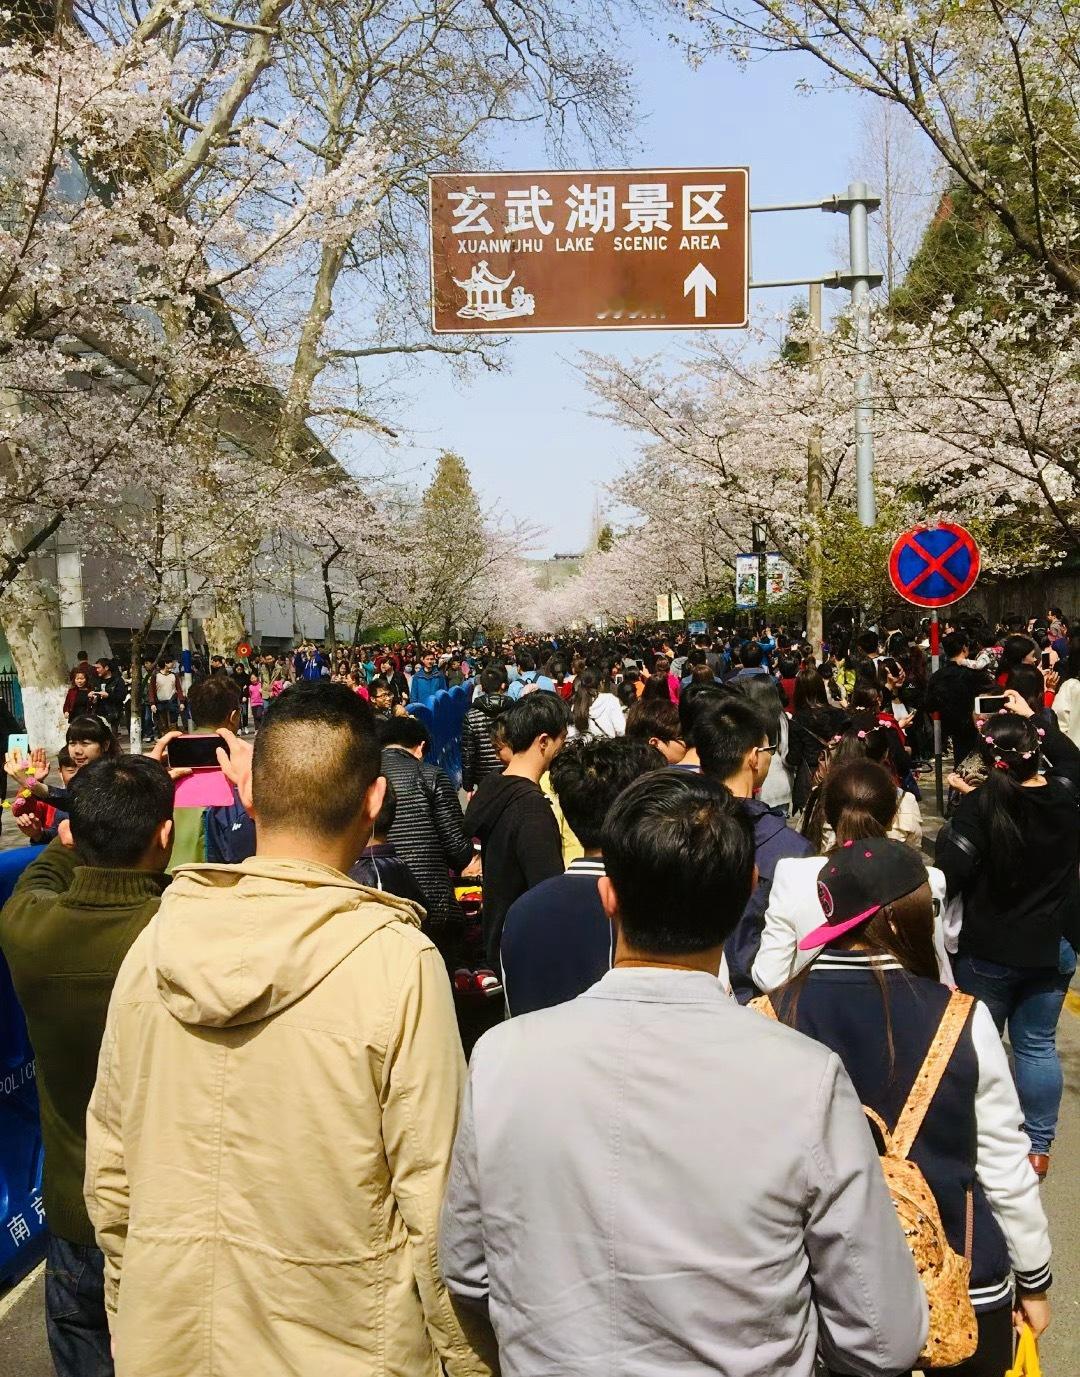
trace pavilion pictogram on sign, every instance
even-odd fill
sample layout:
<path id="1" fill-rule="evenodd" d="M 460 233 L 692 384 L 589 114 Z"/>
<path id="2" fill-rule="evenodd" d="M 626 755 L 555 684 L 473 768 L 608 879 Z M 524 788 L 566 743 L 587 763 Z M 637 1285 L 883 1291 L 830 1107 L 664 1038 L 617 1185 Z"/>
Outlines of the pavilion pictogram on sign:
<path id="1" fill-rule="evenodd" d="M 479 318 L 490 321 L 533 315 L 535 304 L 534 297 L 526 293 L 520 285 L 512 289 L 510 302 L 506 303 L 502 297 L 515 278 L 517 272 L 511 272 L 506 278 L 500 278 L 491 273 L 487 261 L 481 260 L 473 266 L 470 277 L 463 281 L 455 278 L 454 283 L 466 293 L 467 303 L 456 312 L 458 316 L 464 318 Z"/>

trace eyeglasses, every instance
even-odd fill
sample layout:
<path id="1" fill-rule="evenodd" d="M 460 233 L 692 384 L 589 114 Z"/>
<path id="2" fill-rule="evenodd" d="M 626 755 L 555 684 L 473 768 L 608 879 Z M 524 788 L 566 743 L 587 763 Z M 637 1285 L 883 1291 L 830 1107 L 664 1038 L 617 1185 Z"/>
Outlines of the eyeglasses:
<path id="1" fill-rule="evenodd" d="M 772 745 L 767 744 L 756 748 L 759 753 L 770 753 L 776 751 L 777 747 Z"/>

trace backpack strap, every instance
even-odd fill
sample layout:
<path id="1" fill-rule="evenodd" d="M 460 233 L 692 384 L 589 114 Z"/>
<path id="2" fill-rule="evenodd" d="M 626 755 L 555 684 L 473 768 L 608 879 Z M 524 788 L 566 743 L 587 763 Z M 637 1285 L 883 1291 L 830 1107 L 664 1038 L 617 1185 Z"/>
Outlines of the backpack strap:
<path id="1" fill-rule="evenodd" d="M 892 1157 L 896 1156 L 893 1138 L 885 1122 L 877 1112 L 864 1104 L 862 1108 L 864 1114 L 878 1130 L 881 1136 L 885 1151 L 885 1156 Z"/>
<path id="2" fill-rule="evenodd" d="M 895 1155 L 906 1159 L 909 1153 L 965 1026 L 974 1003 L 973 996 L 954 991 L 907 1100 L 899 1116 L 892 1136 Z"/>

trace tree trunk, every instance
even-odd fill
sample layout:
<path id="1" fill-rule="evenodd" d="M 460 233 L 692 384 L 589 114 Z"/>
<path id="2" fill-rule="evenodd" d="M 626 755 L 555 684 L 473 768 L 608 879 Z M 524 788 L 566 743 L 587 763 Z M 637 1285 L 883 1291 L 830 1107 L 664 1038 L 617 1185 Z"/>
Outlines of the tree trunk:
<path id="1" fill-rule="evenodd" d="M 217 601 L 214 613 L 204 621 L 204 631 L 210 655 L 234 656 L 237 643 L 242 640 L 244 633 L 244 623 L 238 602 L 234 601 L 228 602 Z"/>
<path id="2" fill-rule="evenodd" d="M 362 607 L 357 609 L 353 630 L 352 643 L 354 647 L 359 644 L 363 626 L 364 610 Z"/>
<path id="3" fill-rule="evenodd" d="M 130 753 L 134 755 L 142 754 L 142 664 L 144 641 L 143 633 L 137 629 L 132 635 L 130 655 L 130 712 L 129 721 Z"/>
<path id="4" fill-rule="evenodd" d="M 337 649 L 336 609 L 336 598 L 331 584 L 330 571 L 333 556 L 330 560 L 323 560 L 321 569 L 325 603 L 325 612 L 326 618 L 324 642 L 330 649 L 332 653 Z"/>
<path id="5" fill-rule="evenodd" d="M 57 591 L 45 578 L 31 578 L 29 569 L 8 592 L 4 602 L 2 622 L 20 683 L 26 727 L 31 747 L 44 747 L 51 756 L 63 746 L 66 734 L 63 704 L 69 684 L 68 667 L 60 636 L 60 612 Z"/>

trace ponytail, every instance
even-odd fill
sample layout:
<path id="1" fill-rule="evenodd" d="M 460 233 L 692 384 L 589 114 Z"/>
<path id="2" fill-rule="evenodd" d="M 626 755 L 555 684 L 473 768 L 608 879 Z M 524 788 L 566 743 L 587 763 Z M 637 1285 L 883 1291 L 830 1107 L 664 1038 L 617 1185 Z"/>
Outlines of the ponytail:
<path id="1" fill-rule="evenodd" d="M 583 736 L 589 732 L 591 709 L 598 695 L 598 690 L 596 676 L 591 670 L 585 670 L 577 676 L 570 705 L 572 722 L 577 732 Z"/>

